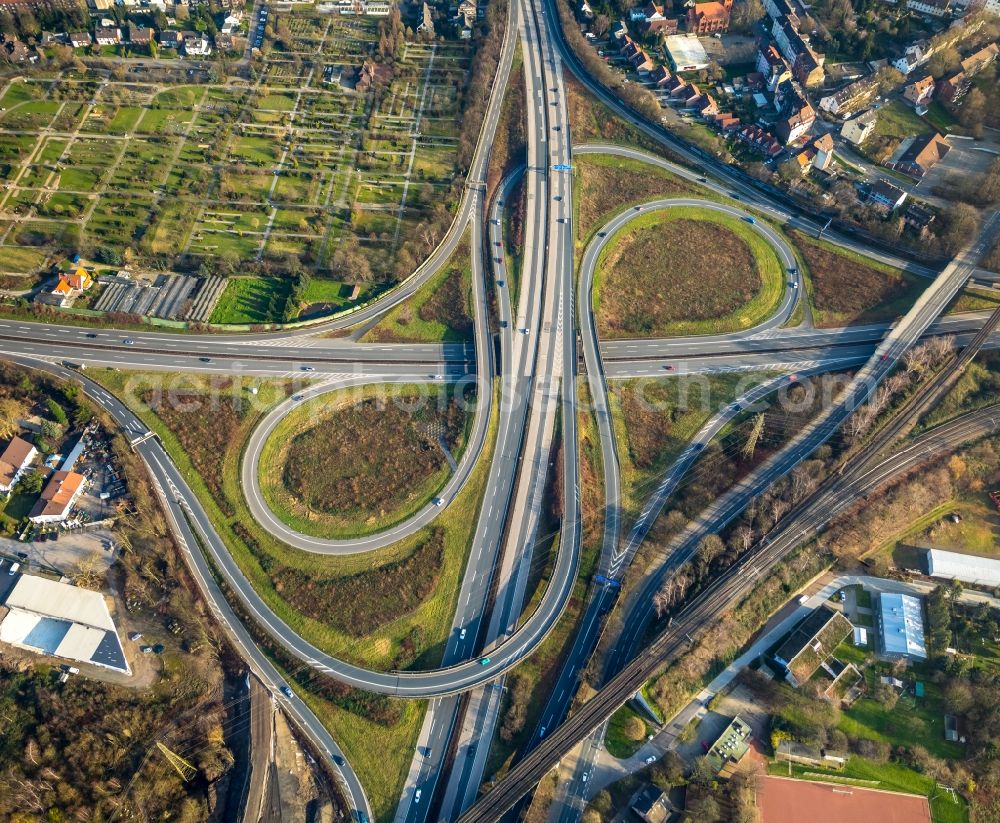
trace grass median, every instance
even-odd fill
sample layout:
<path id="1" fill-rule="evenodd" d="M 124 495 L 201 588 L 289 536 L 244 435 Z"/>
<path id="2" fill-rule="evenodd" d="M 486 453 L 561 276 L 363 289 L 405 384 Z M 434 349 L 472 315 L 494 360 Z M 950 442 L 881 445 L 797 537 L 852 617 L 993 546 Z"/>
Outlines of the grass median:
<path id="1" fill-rule="evenodd" d="M 785 274 L 774 248 L 744 221 L 706 208 L 680 207 L 645 213 L 632 220 L 603 250 L 596 264 L 592 298 L 600 338 L 604 339 L 722 333 L 748 329 L 771 317 L 780 305 L 785 287 Z"/>

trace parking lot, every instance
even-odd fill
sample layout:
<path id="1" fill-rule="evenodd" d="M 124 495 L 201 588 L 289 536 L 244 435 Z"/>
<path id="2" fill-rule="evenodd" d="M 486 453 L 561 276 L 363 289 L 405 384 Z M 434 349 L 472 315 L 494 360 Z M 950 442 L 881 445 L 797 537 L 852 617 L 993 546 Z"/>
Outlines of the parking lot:
<path id="1" fill-rule="evenodd" d="M 948 141 L 952 148 L 944 159 L 931 168 L 918 185 L 918 193 L 931 194 L 936 187 L 944 183 L 949 177 L 960 179 L 973 179 L 984 174 L 989 167 L 1000 155 L 1000 145 L 992 138 L 979 141 L 963 139 L 951 136 Z"/>

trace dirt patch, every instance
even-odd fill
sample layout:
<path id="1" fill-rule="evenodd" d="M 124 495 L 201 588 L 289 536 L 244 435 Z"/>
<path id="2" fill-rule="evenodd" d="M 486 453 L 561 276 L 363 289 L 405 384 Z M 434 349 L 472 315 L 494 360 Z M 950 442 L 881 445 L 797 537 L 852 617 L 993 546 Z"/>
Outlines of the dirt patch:
<path id="1" fill-rule="evenodd" d="M 624 236 L 609 252 L 603 263 L 600 304 L 597 318 L 599 333 L 602 337 L 630 337 L 665 333 L 668 325 L 677 321 L 706 320 L 728 316 L 754 298 L 761 286 L 761 278 L 752 251 L 746 242 L 717 224 L 687 219 L 671 219 L 652 227 L 636 229 Z"/>
<path id="2" fill-rule="evenodd" d="M 590 142 L 608 142 L 634 145 L 662 153 L 664 147 L 615 115 L 602 103 L 594 99 L 571 73 L 564 74 L 568 118 L 571 125 L 574 143 L 579 144 Z"/>
<path id="3" fill-rule="evenodd" d="M 281 456 L 281 472 L 285 490 L 294 501 L 315 513 L 343 517 L 371 516 L 390 511 L 404 505 L 427 480 L 447 466 L 447 460 L 437 441 L 441 437 L 450 449 L 456 446 L 464 429 L 466 415 L 457 399 L 449 398 L 443 408 L 432 399 L 413 409 L 407 407 L 406 398 L 377 399 L 369 398 L 349 407 L 336 409 L 316 425 L 294 435 Z"/>
<path id="4" fill-rule="evenodd" d="M 199 390 L 165 392 L 153 390 L 143 393 L 140 398 L 167 426 L 175 435 L 203 479 L 214 499 L 229 517 L 234 513 L 222 489 L 223 467 L 228 449 L 235 443 L 242 442 L 242 424 L 246 413 L 245 404 L 239 395 L 227 394 L 228 380 L 215 386 L 216 390 L 210 396 Z M 210 407 L 210 413 L 206 413 L 206 406 Z"/>
<path id="5" fill-rule="evenodd" d="M 320 579 L 296 569 L 283 567 L 273 574 L 276 590 L 301 613 L 355 637 L 361 637 L 416 609 L 435 589 L 442 557 L 444 532 L 437 528 L 409 557 L 378 569 L 347 577 Z"/>
<path id="6" fill-rule="evenodd" d="M 900 271 L 867 264 L 859 257 L 840 253 L 797 232 L 792 232 L 795 244 L 807 264 L 812 284 L 812 301 L 816 314 L 816 326 L 830 326 L 853 323 L 869 323 L 894 318 L 906 310 L 909 301 L 919 295 L 920 287 L 905 279 Z"/>

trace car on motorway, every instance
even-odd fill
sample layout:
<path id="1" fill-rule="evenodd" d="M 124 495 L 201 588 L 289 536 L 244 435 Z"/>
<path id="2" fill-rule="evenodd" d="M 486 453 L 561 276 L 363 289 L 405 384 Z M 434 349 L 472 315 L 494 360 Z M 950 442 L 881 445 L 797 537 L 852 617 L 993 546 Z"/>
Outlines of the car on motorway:
<path id="1" fill-rule="evenodd" d="M 284 685 L 279 689 L 285 697 L 289 699 L 293 699 L 294 694 L 289 686 Z"/>
<path id="2" fill-rule="evenodd" d="M 134 340 L 130 338 L 126 338 L 122 341 L 124 345 L 134 345 Z"/>
<path id="3" fill-rule="evenodd" d="M 344 758 L 338 755 L 333 755 L 333 759 L 334 763 L 338 766 L 344 766 L 345 762 Z"/>
<path id="4" fill-rule="evenodd" d="M 417 789 L 414 794 L 414 801 L 413 799 L 414 804 L 419 804 L 422 796 L 422 789 Z"/>
<path id="5" fill-rule="evenodd" d="M 665 364 L 662 368 L 666 371 L 672 371 L 676 368 L 671 364 Z"/>
<path id="6" fill-rule="evenodd" d="M 733 403 L 732 407 L 734 412 L 741 412 L 742 410 L 742 405 L 738 403 Z"/>
<path id="7" fill-rule="evenodd" d="M 94 333 L 87 333 L 85 338 L 92 339 L 93 339 L 97 337 L 98 336 Z"/>
<path id="8" fill-rule="evenodd" d="M 212 363 L 211 358 L 207 357 L 201 357 L 200 356 L 199 361 L 205 363 Z"/>
<path id="9" fill-rule="evenodd" d="M 633 207 L 635 211 L 641 211 L 642 207 L 641 205 L 637 205 Z"/>
<path id="10" fill-rule="evenodd" d="M 798 274 L 797 273 L 797 268 L 795 267 L 789 267 L 788 269 L 788 273 L 792 275 Z"/>
<path id="11" fill-rule="evenodd" d="M 495 257 L 494 260 L 495 263 L 502 263 L 502 259 L 499 257 Z"/>
<path id="12" fill-rule="evenodd" d="M 741 219 L 745 222 L 750 223 L 748 224 L 754 225 L 756 222 L 754 218 L 750 216 L 743 216 Z"/>
<path id="13" fill-rule="evenodd" d="M 544 738 L 547 730 L 547 726 L 542 726 L 539 730 L 539 739 L 540 739 Z"/>
<path id="14" fill-rule="evenodd" d="M 488 665 L 491 661 L 489 657 L 484 657 L 479 660 L 480 666 L 484 666 Z"/>
<path id="15" fill-rule="evenodd" d="M 556 202 L 561 202 L 563 199 L 561 195 L 556 195 L 555 194 L 554 199 Z"/>
<path id="16" fill-rule="evenodd" d="M 561 224 L 565 224 L 567 222 L 565 218 L 561 217 L 557 218 L 557 223 Z"/>
<path id="17" fill-rule="evenodd" d="M 523 335 L 528 335 L 529 331 L 529 329 L 525 327 L 519 328 L 519 332 Z"/>
<path id="18" fill-rule="evenodd" d="M 459 637 L 460 641 L 465 639 L 467 634 L 467 630 L 466 628 L 462 628 L 460 632 Z"/>
<path id="19" fill-rule="evenodd" d="M 505 285 L 505 281 L 503 280 L 497 280 L 496 282 L 498 287 L 503 288 Z"/>
<path id="20" fill-rule="evenodd" d="M 301 395 L 293 395 L 292 400 L 296 402 L 298 402 L 302 400 L 303 399 L 303 395 L 299 394 Z"/>
<path id="21" fill-rule="evenodd" d="M 445 503 L 444 498 L 440 497 L 435 497 L 431 499 L 433 503 L 436 507 L 443 507 Z"/>
<path id="22" fill-rule="evenodd" d="M 597 235 L 598 237 L 603 238 L 607 236 L 607 232 L 601 231 L 602 232 L 598 232 Z"/>
<path id="23" fill-rule="evenodd" d="M 589 773 L 584 773 L 581 779 L 583 783 L 587 783 L 589 779 Z"/>
<path id="24" fill-rule="evenodd" d="M 315 368 L 311 366 L 306 365 L 301 367 L 301 370 L 307 372 L 311 371 L 315 371 Z"/>
<path id="25" fill-rule="evenodd" d="M 20 563 L 13 563 L 8 571 L 8 575 L 11 576 L 15 575 L 18 571 L 20 567 Z"/>
<path id="26" fill-rule="evenodd" d="M 705 183 L 707 182 L 707 179 L 705 177 L 701 176 L 697 178 L 698 182 Z"/>
<path id="27" fill-rule="evenodd" d="M 508 321 L 506 320 L 500 320 L 499 323 L 500 328 L 507 328 L 508 326 Z"/>
<path id="28" fill-rule="evenodd" d="M 789 284 L 792 289 L 797 289 L 799 284 L 795 281 L 791 281 Z"/>
<path id="29" fill-rule="evenodd" d="M 553 128 L 553 130 L 558 132 L 561 131 L 561 126 L 559 125 L 555 125 Z"/>
<path id="30" fill-rule="evenodd" d="M 497 247 L 501 247 L 502 245 L 501 241 L 496 239 L 495 244 Z"/>

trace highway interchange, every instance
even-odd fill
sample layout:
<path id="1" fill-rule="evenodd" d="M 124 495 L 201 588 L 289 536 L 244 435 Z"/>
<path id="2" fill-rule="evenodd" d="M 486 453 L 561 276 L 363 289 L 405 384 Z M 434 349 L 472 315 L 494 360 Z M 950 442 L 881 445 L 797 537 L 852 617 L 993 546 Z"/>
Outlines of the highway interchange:
<path id="1" fill-rule="evenodd" d="M 743 408 L 789 383 L 789 376 L 860 366 L 849 389 L 779 452 L 713 503 L 674 544 L 667 560 L 628 600 L 624 632 L 607 667 L 609 678 L 627 667 L 651 615 L 652 594 L 669 572 L 692 555 L 704 534 L 717 532 L 759 493 L 827 440 L 921 335 L 951 333 L 964 340 L 983 324 L 982 315 L 939 318 L 958 290 L 977 272 L 976 262 L 998 230 L 998 214 L 988 215 L 979 239 L 938 274 L 833 234 L 828 239 L 928 277 L 928 288 L 912 310 L 895 325 L 818 330 L 805 325 L 785 329 L 803 290 L 793 251 L 760 215 L 813 232 L 819 227 L 748 185 L 736 171 L 688 151 L 660 128 L 644 123 L 584 76 L 562 39 L 552 0 L 511 1 L 503 50 L 483 128 L 454 223 L 439 247 L 403 285 L 357 312 L 313 327 L 242 335 L 126 331 L 0 320 L 0 356 L 80 382 L 87 393 L 115 419 L 147 466 L 178 540 L 211 608 L 246 659 L 340 777 L 357 819 L 373 817 L 360 779 L 325 728 L 301 701 L 282 696 L 283 680 L 242 622 L 246 615 L 314 676 L 330 676 L 361 689 L 431 700 L 396 820 L 457 819 L 471 806 L 474 820 L 474 806 L 499 713 L 504 675 L 538 646 L 561 616 L 576 580 L 580 549 L 576 377 L 583 365 L 601 444 L 606 504 L 600 573 L 621 576 L 673 491 L 709 441 Z M 358 553 L 386 546 L 432 522 L 442 508 L 429 504 L 412 517 L 378 534 L 352 540 L 326 540 L 295 532 L 269 512 L 257 485 L 259 449 L 282 416 L 313 396 L 342 388 L 380 383 L 434 385 L 474 382 L 478 401 L 468 446 L 441 494 L 446 504 L 458 494 L 489 447 L 491 420 L 497 431 L 491 466 L 453 622 L 439 669 L 401 672 L 370 671 L 333 657 L 308 643 L 274 614 L 245 577 L 189 486 L 159 442 L 121 400 L 62 361 L 123 369 L 300 379 L 295 396 L 269 413 L 253 435 L 241 473 L 253 516 L 277 538 L 305 552 Z M 695 204 L 746 219 L 773 246 L 789 275 L 781 305 L 766 322 L 743 333 L 662 340 L 599 341 L 588 299 L 603 245 L 638 215 Z M 664 375 L 664 365 L 676 373 L 746 370 L 780 372 L 713 414 L 658 483 L 622 542 L 618 464 L 607 399 L 607 379 Z M 472 232 L 474 339 L 472 345 L 362 344 L 351 338 L 322 336 L 374 320 L 421 288 L 451 258 L 467 228 Z M 574 271 L 573 176 L 556 166 L 571 166 L 573 153 L 611 153 L 660 165 L 701 185 L 711 197 L 652 200 L 615 216 L 586 247 L 579 272 Z M 525 240 L 519 301 L 513 306 L 501 241 L 503 210 L 514 176 L 487 202 L 485 186 L 491 149 L 518 35 L 524 57 L 528 146 Z M 565 65 L 617 113 L 688 159 L 691 169 L 623 146 L 572 146 L 563 76 Z M 601 614 L 616 598 L 608 587 L 592 586 L 575 641 L 533 738 L 538 751 L 553 744 L 551 732 L 563 721 L 582 669 L 591 655 Z M 547 586 L 533 612 L 521 620 L 551 454 L 559 453 L 563 520 L 558 551 Z M 988 425 L 979 417 L 975 426 L 957 427 L 908 460 L 952 446 Z M 492 289 L 499 327 L 498 359 L 489 332 L 487 289 Z M 881 480 L 909 462 L 898 460 L 876 476 Z M 237 600 L 238 612 L 223 594 L 217 575 Z"/>

